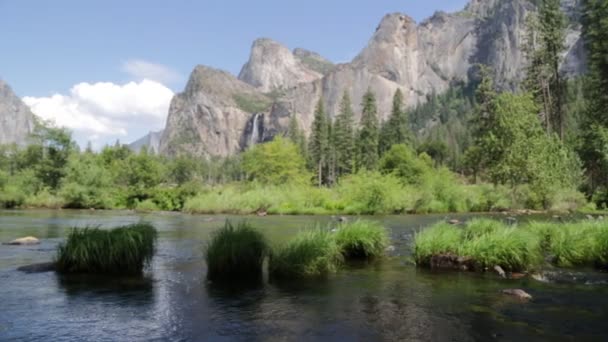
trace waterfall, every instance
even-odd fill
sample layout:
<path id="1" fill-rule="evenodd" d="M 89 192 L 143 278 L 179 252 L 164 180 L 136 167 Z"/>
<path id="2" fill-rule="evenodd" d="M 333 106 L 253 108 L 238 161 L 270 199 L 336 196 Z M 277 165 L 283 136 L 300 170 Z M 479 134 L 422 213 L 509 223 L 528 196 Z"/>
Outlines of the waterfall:
<path id="1" fill-rule="evenodd" d="M 251 147 L 258 143 L 260 139 L 259 134 L 259 123 L 258 121 L 261 115 L 261 114 L 258 113 L 254 115 L 253 119 L 253 123 L 252 132 L 251 134 L 249 146 Z"/>

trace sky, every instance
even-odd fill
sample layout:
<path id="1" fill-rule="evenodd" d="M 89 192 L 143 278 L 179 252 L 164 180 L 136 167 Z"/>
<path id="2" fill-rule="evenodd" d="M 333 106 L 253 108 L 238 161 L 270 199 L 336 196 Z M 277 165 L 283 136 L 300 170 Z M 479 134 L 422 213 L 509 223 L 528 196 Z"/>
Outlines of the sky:
<path id="1" fill-rule="evenodd" d="M 192 70 L 198 63 L 226 70 L 236 75 L 247 60 L 253 40 L 260 37 L 272 38 L 291 48 L 301 47 L 314 51 L 335 62 L 348 62 L 365 46 L 384 15 L 393 12 L 406 13 L 419 22 L 440 10 L 451 12 L 464 8 L 467 0 L 318 0 L 296 1 L 274 0 L 172 0 L 53 0 L 0 0 L 0 75 L 37 115 L 71 129 L 76 139 L 83 147 L 89 140 L 96 148 L 115 141 L 131 142 L 151 131 L 161 130 L 164 126 L 170 101 L 174 93 L 182 91 Z"/>

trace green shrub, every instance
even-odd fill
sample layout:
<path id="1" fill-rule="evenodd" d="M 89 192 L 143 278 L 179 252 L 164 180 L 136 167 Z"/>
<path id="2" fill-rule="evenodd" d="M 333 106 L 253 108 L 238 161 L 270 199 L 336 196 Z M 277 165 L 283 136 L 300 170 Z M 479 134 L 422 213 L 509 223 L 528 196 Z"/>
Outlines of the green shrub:
<path id="1" fill-rule="evenodd" d="M 137 274 L 142 272 L 144 267 L 150 262 L 154 254 L 157 233 L 153 226 L 141 223 L 109 230 L 95 228 L 73 229 L 68 236 L 66 242 L 59 245 L 56 260 L 58 271 L 62 273 L 86 273 L 109 274 Z"/>
<path id="2" fill-rule="evenodd" d="M 346 178 L 342 181 L 337 189 L 345 206 L 345 212 L 348 214 L 369 214 L 394 213 L 403 210 L 402 206 L 396 202 L 399 197 L 399 193 L 403 188 L 398 179 L 391 175 L 382 175 L 377 172 L 361 172 Z"/>
<path id="3" fill-rule="evenodd" d="M 159 209 L 157 205 L 155 204 L 153 200 L 149 199 L 144 201 L 136 203 L 135 209 L 136 211 L 145 212 L 149 212 L 158 211 Z"/>
<path id="4" fill-rule="evenodd" d="M 234 226 L 227 221 L 224 227 L 215 233 L 210 241 L 206 251 L 206 260 L 208 268 L 207 278 L 211 280 L 252 280 L 261 279 L 263 268 L 263 262 L 269 251 L 265 237 L 247 223 L 242 222 Z"/>
<path id="5" fill-rule="evenodd" d="M 368 221 L 357 221 L 355 222 L 342 225 L 338 230 L 335 237 L 337 245 L 346 259 L 359 258 L 374 258 L 383 256 L 388 245 L 389 241 L 388 231 L 384 227 L 377 223 Z"/>
<path id="6" fill-rule="evenodd" d="M 466 240 L 472 240 L 480 237 L 487 234 L 491 234 L 497 231 L 506 227 L 502 222 L 496 220 L 490 219 L 480 218 L 476 218 L 467 222 L 463 230 L 464 236 L 462 237 Z"/>
<path id="7" fill-rule="evenodd" d="M 317 277 L 322 277 L 335 272 L 342 261 L 342 257 L 341 252 L 332 234 L 327 231 L 320 229 L 312 229 L 300 233 L 294 238 L 282 246 L 278 248 L 272 253 L 269 264 L 270 273 L 272 277 L 285 279 Z"/>

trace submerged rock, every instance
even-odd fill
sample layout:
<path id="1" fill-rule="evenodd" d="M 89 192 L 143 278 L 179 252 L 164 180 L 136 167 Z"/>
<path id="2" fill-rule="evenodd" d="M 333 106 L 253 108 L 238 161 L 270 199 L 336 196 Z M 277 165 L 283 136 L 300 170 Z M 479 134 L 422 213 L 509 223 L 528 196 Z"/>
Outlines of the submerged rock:
<path id="1" fill-rule="evenodd" d="M 26 237 L 20 238 L 4 244 L 7 245 L 35 245 L 40 244 L 39 238 L 38 240 L 37 238 L 30 236 L 26 236 L 28 237 Z"/>
<path id="2" fill-rule="evenodd" d="M 41 263 L 24 266 L 17 268 L 17 270 L 22 272 L 29 273 L 42 273 L 54 271 L 56 270 L 56 264 L 53 262 L 49 262 L 45 263 Z"/>
<path id="3" fill-rule="evenodd" d="M 497 265 L 494 267 L 494 271 L 501 277 L 506 279 L 506 273 L 502 268 L 501 266 Z"/>
<path id="4" fill-rule="evenodd" d="M 526 292 L 520 289 L 507 289 L 502 291 L 502 294 L 507 295 L 514 297 L 518 299 L 527 301 L 532 299 L 532 296 Z"/>
<path id="5" fill-rule="evenodd" d="M 436 270 L 457 270 L 466 271 L 473 270 L 474 263 L 472 259 L 466 257 L 462 257 L 452 254 L 439 254 L 431 257 L 430 264 L 430 268 Z"/>

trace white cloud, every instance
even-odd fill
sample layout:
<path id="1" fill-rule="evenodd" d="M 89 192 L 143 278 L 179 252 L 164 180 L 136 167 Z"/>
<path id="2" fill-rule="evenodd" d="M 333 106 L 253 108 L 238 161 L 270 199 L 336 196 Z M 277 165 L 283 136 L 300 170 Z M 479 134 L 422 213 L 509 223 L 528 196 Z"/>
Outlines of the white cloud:
<path id="1" fill-rule="evenodd" d="M 154 80 L 162 83 L 169 84 L 174 83 L 182 79 L 181 75 L 167 66 L 138 59 L 132 59 L 123 63 L 121 70 L 138 80 L 145 79 Z"/>
<path id="2" fill-rule="evenodd" d="M 76 138 L 81 145 L 85 144 L 89 139 L 101 143 L 107 143 L 117 138 L 128 143 L 151 130 L 158 130 L 163 128 L 173 94 L 171 90 L 158 82 L 145 79 L 140 82 L 132 82 L 121 85 L 106 82 L 94 83 L 81 83 L 74 86 L 67 95 L 58 94 L 48 97 L 23 97 L 24 102 L 31 108 L 34 113 L 43 119 L 52 121 L 59 126 L 67 127 L 73 131 Z"/>

